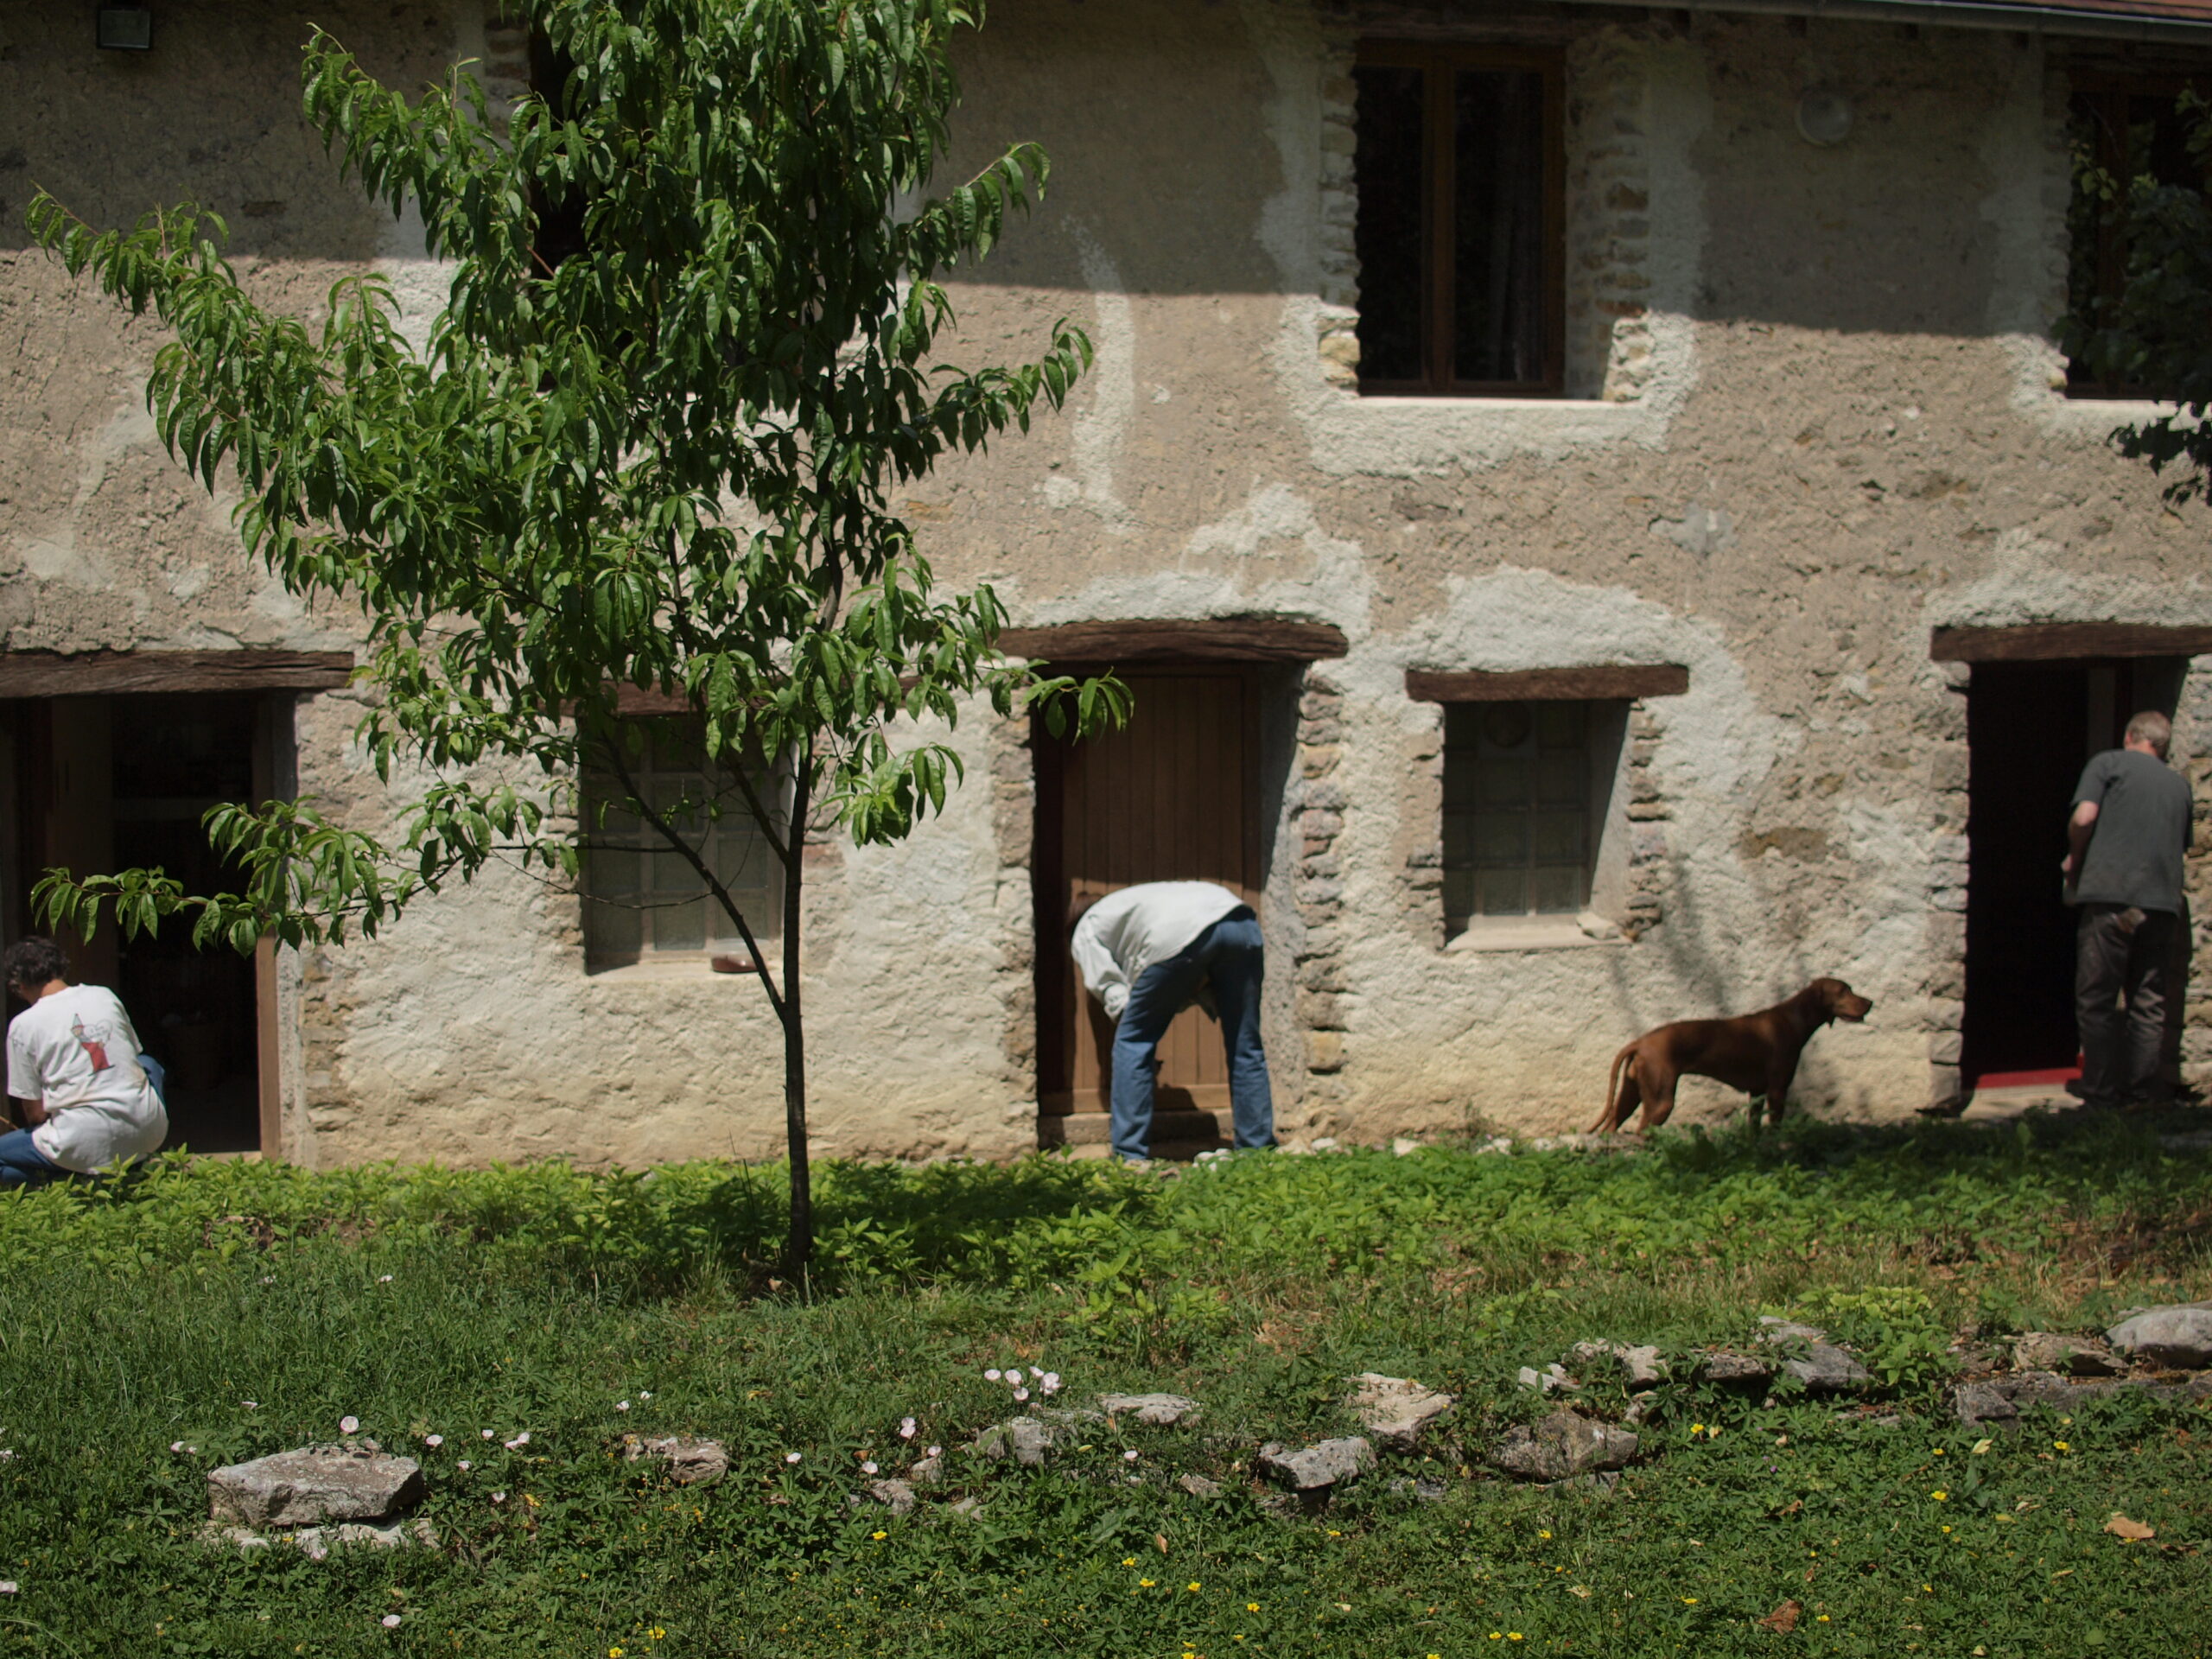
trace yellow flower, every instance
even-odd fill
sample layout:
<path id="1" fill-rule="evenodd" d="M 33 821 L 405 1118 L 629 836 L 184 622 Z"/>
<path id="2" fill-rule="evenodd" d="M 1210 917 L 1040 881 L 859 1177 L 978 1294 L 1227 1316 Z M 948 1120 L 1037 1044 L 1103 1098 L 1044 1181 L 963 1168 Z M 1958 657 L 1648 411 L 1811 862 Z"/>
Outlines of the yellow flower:
<path id="1" fill-rule="evenodd" d="M 887 1532 L 880 1529 L 873 1532 L 870 1535 L 873 1540 L 882 1541 L 887 1537 Z"/>
<path id="2" fill-rule="evenodd" d="M 1681 1601 L 1686 1605 L 1697 1605 L 1698 1599 L 1691 1597 L 1681 1597 Z"/>
<path id="3" fill-rule="evenodd" d="M 1255 1612 L 1261 1611 L 1260 1604 L 1254 1602 L 1247 1602 L 1247 1611 Z"/>
<path id="4" fill-rule="evenodd" d="M 1524 1639 L 1522 1633 L 1516 1631 L 1508 1632 L 1508 1641 L 1519 1642 Z"/>
<path id="5" fill-rule="evenodd" d="M 1191 1581 L 1186 1586 L 1187 1592 L 1197 1592 L 1202 1588 L 1199 1581 Z"/>
<path id="6" fill-rule="evenodd" d="M 1489 1632 L 1489 1639 L 1495 1641 L 1502 1639 L 1502 1633 L 1497 1631 Z"/>
<path id="7" fill-rule="evenodd" d="M 1951 1534 L 1952 1529 L 1949 1525 L 1945 1525 L 1941 1528 L 1942 1532 L 1945 1534 Z"/>
<path id="8" fill-rule="evenodd" d="M 1548 1529 L 1539 1529 L 1540 1539 L 1548 1541 L 1552 1539 L 1553 1534 Z"/>
<path id="9" fill-rule="evenodd" d="M 1135 1558 L 1124 1558 L 1121 1564 L 1126 1567 L 1133 1567 L 1136 1565 Z"/>
<path id="10" fill-rule="evenodd" d="M 1155 1587 L 1155 1581 L 1148 1578 L 1141 1578 L 1140 1582 L 1141 1587 Z"/>
<path id="11" fill-rule="evenodd" d="M 657 1626 L 652 1628 L 648 1633 L 651 1640 L 658 1641 L 664 1638 L 665 1632 L 664 1628 Z"/>
<path id="12" fill-rule="evenodd" d="M 1945 1501 L 1948 1497 L 1947 1491 L 1941 1489 L 1932 1491 L 1929 1495 L 1931 1498 L 1936 1501 Z"/>
<path id="13" fill-rule="evenodd" d="M 1816 1622 L 1830 1622 L 1830 1616 L 1822 1613 L 1816 1616 Z"/>
<path id="14" fill-rule="evenodd" d="M 608 1649 L 608 1659 L 622 1659 L 626 1650 L 618 1645 Z"/>
<path id="15" fill-rule="evenodd" d="M 1701 1422 L 1691 1424 L 1690 1432 L 1694 1436 L 1704 1433 L 1705 1427 Z"/>
<path id="16" fill-rule="evenodd" d="M 1940 1446 L 1934 1449 L 1933 1454 L 1938 1456 L 1945 1455 L 1945 1448 Z"/>
<path id="17" fill-rule="evenodd" d="M 2070 1452 L 2070 1444 L 2064 1441 L 2054 1441 L 2053 1445 L 2056 1449 L 2062 1452 Z"/>

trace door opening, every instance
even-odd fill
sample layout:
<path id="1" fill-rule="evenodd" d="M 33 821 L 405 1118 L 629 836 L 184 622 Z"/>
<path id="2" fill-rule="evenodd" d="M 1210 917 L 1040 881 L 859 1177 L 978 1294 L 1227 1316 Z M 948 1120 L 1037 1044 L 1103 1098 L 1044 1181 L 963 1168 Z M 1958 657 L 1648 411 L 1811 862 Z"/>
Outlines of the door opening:
<path id="1" fill-rule="evenodd" d="M 60 866 L 80 874 L 159 866 L 191 892 L 235 890 L 236 881 L 207 844 L 200 817 L 215 803 L 264 798 L 271 791 L 276 699 L 257 694 L 180 693 L 23 699 L 4 706 L 16 804 L 6 846 L 3 929 L 10 938 L 36 930 L 30 893 L 45 868 Z M 60 937 L 78 979 L 111 986 L 122 999 L 143 1043 L 168 1068 L 168 1147 L 223 1154 L 273 1149 L 274 955 L 266 944 L 247 958 L 222 944 L 194 949 L 188 921 L 172 920 L 154 936 L 124 939 L 106 922 L 88 943 L 70 933 Z"/>
<path id="2" fill-rule="evenodd" d="M 2163 658 L 2108 661 L 1976 662 L 1967 691 L 1969 763 L 1969 860 L 1961 1080 L 1966 1090 L 2015 1084 L 2053 1086 L 2078 1073 L 2078 1039 L 2074 1014 L 2075 912 L 2062 902 L 2062 870 L 2073 788 L 2088 756 L 2118 745 L 2128 718 L 2141 709 L 2172 713 L 2186 662 Z"/>
<path id="3" fill-rule="evenodd" d="M 1254 672 L 1233 667 L 1120 671 L 1134 697 L 1127 727 L 1081 742 L 1052 739 L 1039 721 L 1034 739 L 1038 794 L 1034 853 L 1040 1140 L 1046 1144 L 1104 1144 L 1112 1024 L 1077 978 L 1066 945 L 1075 907 L 1085 899 L 1145 880 L 1215 880 L 1258 907 L 1264 880 L 1260 782 L 1260 683 Z M 1225 1058 L 1217 1027 L 1196 1007 L 1179 1015 L 1160 1045 L 1154 1146 L 1200 1148 L 1221 1143 L 1229 1109 Z"/>

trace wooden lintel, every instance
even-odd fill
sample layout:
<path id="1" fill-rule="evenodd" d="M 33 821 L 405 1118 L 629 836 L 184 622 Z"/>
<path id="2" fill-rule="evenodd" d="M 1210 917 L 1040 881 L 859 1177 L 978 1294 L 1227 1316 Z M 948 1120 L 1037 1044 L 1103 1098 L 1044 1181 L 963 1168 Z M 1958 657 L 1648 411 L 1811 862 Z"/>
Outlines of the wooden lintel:
<path id="1" fill-rule="evenodd" d="M 355 666 L 353 652 L 236 649 L 169 651 L 99 651 L 72 654 L 35 651 L 0 652 L 0 698 L 94 696 L 141 693 L 330 690 L 346 684 Z"/>
<path id="2" fill-rule="evenodd" d="M 1093 663 L 1111 665 L 1165 661 L 1192 662 L 1299 663 L 1344 657 L 1349 646 L 1344 632 L 1332 625 L 1283 617 L 1249 615 L 1224 618 L 1083 621 L 1046 626 L 1007 628 L 1000 634 L 1000 649 L 1007 654 L 1039 661 Z"/>
<path id="3" fill-rule="evenodd" d="M 2053 622 L 2007 626 L 1959 626 L 1935 628 L 1931 634 L 1930 658 L 1948 662 L 2024 662 L 2158 657 L 2190 657 L 2212 652 L 2212 626 L 2179 626 L 2103 622 Z"/>
<path id="4" fill-rule="evenodd" d="M 1406 674 L 1406 695 L 1414 701 L 1445 702 L 1538 700 L 1627 700 L 1685 694 L 1689 687 L 1689 669 L 1681 664 L 1605 664 L 1538 670 L 1438 671 L 1408 670 Z"/>

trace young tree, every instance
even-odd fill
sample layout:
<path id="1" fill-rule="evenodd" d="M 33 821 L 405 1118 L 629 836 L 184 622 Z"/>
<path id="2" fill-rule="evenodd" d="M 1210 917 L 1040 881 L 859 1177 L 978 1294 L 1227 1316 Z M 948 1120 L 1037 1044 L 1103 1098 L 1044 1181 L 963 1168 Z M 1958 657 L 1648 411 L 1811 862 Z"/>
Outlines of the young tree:
<path id="1" fill-rule="evenodd" d="M 2203 418 L 2212 401 L 2212 103 L 2191 91 L 2151 121 L 2131 120 L 2123 104 L 2109 131 L 2088 124 L 2075 132 L 2069 308 L 2059 323 L 2059 340 L 2070 356 L 2111 386 L 2139 390 L 2177 406 L 2173 412 L 2121 427 L 2112 436 L 2120 454 L 2147 461 L 2156 474 L 2179 466 L 2165 493 L 2177 501 L 2206 494 L 2212 480 L 2212 425 Z"/>
<path id="2" fill-rule="evenodd" d="M 98 232 L 41 194 L 29 215 L 38 241 L 137 315 L 150 310 L 175 337 L 156 356 L 147 397 L 164 442 L 210 492 L 235 474 L 244 544 L 301 599 L 359 604 L 374 702 L 358 733 L 384 779 L 419 779 L 391 836 L 329 820 L 309 801 L 227 804 L 208 814 L 210 839 L 241 874 L 238 893 L 188 893 L 158 869 L 43 880 L 39 899 L 55 923 L 91 930 L 105 912 L 131 933 L 188 917 L 200 942 L 343 943 L 500 858 L 565 881 L 607 810 L 635 815 L 729 918 L 782 1028 L 794 1267 L 811 1254 L 801 952 L 807 834 L 839 824 L 863 844 L 897 842 L 944 803 L 960 758 L 913 728 L 982 695 L 1001 716 L 1041 707 L 1053 731 L 1122 718 L 1121 687 L 1041 675 L 995 656 L 1003 610 L 990 589 L 940 590 L 887 492 L 1061 401 L 1090 359 L 1088 340 L 1063 321 L 1036 362 L 964 372 L 932 363 L 951 314 L 938 274 L 990 251 L 1007 214 L 1042 192 L 1046 157 L 1021 145 L 919 211 L 898 211 L 931 180 L 957 97 L 947 45 L 981 16 L 962 0 L 525 0 L 530 22 L 573 69 L 557 98 L 521 99 L 502 135 L 478 86 L 463 73 L 412 103 L 371 80 L 335 40 L 315 34 L 302 70 L 307 117 L 368 194 L 396 212 L 416 205 L 431 251 L 454 262 L 448 303 L 419 356 L 398 331 L 391 292 L 369 275 L 338 283 L 319 329 L 257 307 L 221 255 L 222 222 L 188 206 L 151 214 L 130 232 Z M 622 688 L 645 688 L 688 710 L 707 787 L 676 801 L 640 785 Z M 780 918 L 751 913 L 705 845 L 716 816 L 747 814 L 780 874 Z M 575 251 L 549 264 L 540 221 L 565 218 Z M 610 798 L 579 800 L 585 767 L 615 779 Z"/>

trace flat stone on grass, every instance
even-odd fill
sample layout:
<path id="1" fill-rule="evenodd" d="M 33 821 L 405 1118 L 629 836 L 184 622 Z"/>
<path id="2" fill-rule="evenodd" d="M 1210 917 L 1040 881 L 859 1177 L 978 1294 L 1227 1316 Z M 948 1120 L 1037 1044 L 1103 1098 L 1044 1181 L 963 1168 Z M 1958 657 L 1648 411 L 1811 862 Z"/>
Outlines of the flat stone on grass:
<path id="1" fill-rule="evenodd" d="M 2080 1377 L 2117 1376 L 2126 1369 L 2102 1339 L 2031 1331 L 2013 1339 L 2014 1368 L 2023 1371 L 2044 1371 Z"/>
<path id="2" fill-rule="evenodd" d="M 1640 1443 L 1637 1434 L 1560 1408 L 1533 1425 L 1517 1425 L 1505 1433 L 1492 1454 L 1497 1467 L 1523 1480 L 1557 1482 L 1594 1471 L 1620 1469 L 1637 1455 Z"/>
<path id="3" fill-rule="evenodd" d="M 1108 1394 L 1098 1395 L 1097 1403 L 1111 1422 L 1127 1417 L 1145 1427 L 1169 1427 L 1196 1421 L 1202 1411 L 1199 1402 L 1184 1396 L 1165 1393 Z"/>
<path id="4" fill-rule="evenodd" d="M 211 1521 L 253 1531 L 350 1522 L 387 1522 L 421 1501 L 426 1491 L 420 1467 L 413 1459 L 352 1446 L 325 1445 L 283 1452 L 210 1471 L 207 1476 Z"/>
<path id="5" fill-rule="evenodd" d="M 1371 1441 L 1358 1436 L 1323 1440 L 1294 1452 L 1275 1442 L 1262 1446 L 1255 1463 L 1261 1472 L 1298 1492 L 1311 1492 L 1349 1483 L 1376 1467 L 1376 1459 Z"/>
<path id="6" fill-rule="evenodd" d="M 2119 1323 L 2106 1334 L 2114 1349 L 2171 1369 L 2196 1370 L 2212 1365 L 2212 1302 L 2159 1306 L 2143 1311 Z"/>
<path id="7" fill-rule="evenodd" d="M 625 1456 L 629 1461 L 652 1459 L 665 1462 L 671 1479 L 681 1485 L 709 1484 L 728 1474 L 730 1465 L 726 1450 L 718 1440 L 675 1437 L 642 1440 L 634 1435 L 624 1436 Z"/>
<path id="8" fill-rule="evenodd" d="M 1416 1452 L 1424 1428 L 1452 1409 L 1456 1396 L 1426 1388 L 1415 1381 L 1370 1372 L 1349 1379 L 1356 1386 L 1346 1402 L 1347 1408 L 1376 1439 L 1392 1450 L 1409 1453 Z"/>

